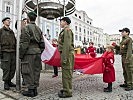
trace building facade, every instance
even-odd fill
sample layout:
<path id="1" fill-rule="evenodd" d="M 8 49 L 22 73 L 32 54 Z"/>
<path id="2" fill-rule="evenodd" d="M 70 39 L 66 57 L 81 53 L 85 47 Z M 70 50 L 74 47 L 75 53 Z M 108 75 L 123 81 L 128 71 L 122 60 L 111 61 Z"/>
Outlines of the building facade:
<path id="1" fill-rule="evenodd" d="M 71 26 L 72 29 L 74 33 L 74 40 L 75 40 L 74 42 L 75 46 L 79 46 L 80 44 L 80 46 L 87 45 L 87 47 L 89 42 L 94 42 L 94 46 L 98 47 L 99 46 L 104 46 L 102 45 L 106 46 L 107 44 L 106 40 L 107 34 L 106 35 L 103 31 L 103 29 L 96 27 L 93 26 L 93 20 L 90 18 L 88 16 L 85 11 L 80 10 L 82 11 L 80 11 L 76 10 L 70 17 L 72 21 Z"/>
<path id="2" fill-rule="evenodd" d="M 17 17 L 18 9 L 15 8 L 18 8 L 18 4 L 17 6 L 18 0 L 0 0 L 0 26 L 1 28 L 3 24 L 1 21 L 4 17 L 10 17 L 11 19 L 11 26 L 10 26 L 14 31 L 15 29 L 15 24 Z"/>
<path id="3" fill-rule="evenodd" d="M 121 40 L 122 40 L 122 38 L 121 34 L 111 34 L 113 35 L 109 35 L 110 40 L 110 44 L 112 44 L 114 42 L 118 45 L 119 45 Z M 133 39 L 133 34 L 128 35 Z"/>
<path id="4" fill-rule="evenodd" d="M 76 10 L 73 14 L 69 16 L 72 22 L 71 25 L 72 31 L 73 29 L 74 37 L 74 42 L 75 46 L 79 46 L 88 45 L 89 42 L 94 42 L 94 46 L 99 47 L 97 46 L 102 46 L 107 44 L 107 34 L 105 34 L 103 33 L 103 29 L 96 27 L 93 26 L 93 20 L 90 18 L 88 16 L 85 11 L 80 11 Z M 18 8 L 19 8 L 17 4 L 18 4 L 19 0 L 0 0 L 0 28 L 3 25 L 1 21 L 4 17 L 10 17 L 12 22 L 10 28 L 14 30 L 14 32 L 16 32 L 15 25 L 17 18 L 19 11 L 18 13 Z M 53 39 L 54 38 L 58 38 L 58 36 L 60 32 L 61 28 L 60 27 L 59 21 L 58 19 L 52 20 L 48 20 L 44 18 L 40 17 L 39 25 L 45 37 L 49 40 Z M 22 20 L 25 16 L 26 17 L 24 13 L 22 16 Z"/>

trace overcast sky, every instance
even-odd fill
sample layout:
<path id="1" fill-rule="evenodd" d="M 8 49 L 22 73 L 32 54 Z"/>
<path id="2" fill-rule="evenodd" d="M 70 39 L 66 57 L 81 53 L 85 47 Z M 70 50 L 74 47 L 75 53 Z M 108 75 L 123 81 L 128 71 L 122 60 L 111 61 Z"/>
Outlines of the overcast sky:
<path id="1" fill-rule="evenodd" d="M 132 35 L 133 33 L 133 0 L 76 0 L 76 9 L 78 10 L 82 10 L 86 11 L 86 12 L 91 19 L 93 19 L 93 26 L 99 27 L 104 29 L 104 33 L 112 34 L 116 34 L 119 33 L 118 30 L 124 28 L 122 27 L 126 27 L 130 28 Z"/>

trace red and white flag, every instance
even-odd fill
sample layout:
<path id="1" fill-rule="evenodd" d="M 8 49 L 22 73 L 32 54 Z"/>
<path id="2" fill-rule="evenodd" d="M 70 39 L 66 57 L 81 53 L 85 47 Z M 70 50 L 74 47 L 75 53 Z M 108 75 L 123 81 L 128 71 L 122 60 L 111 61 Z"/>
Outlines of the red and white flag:
<path id="1" fill-rule="evenodd" d="M 103 65 L 103 58 L 101 57 L 96 58 L 92 58 L 88 55 L 84 54 L 75 54 L 74 70 L 75 69 L 81 70 L 84 74 L 98 74 L 103 73 L 104 68 Z M 60 53 L 59 53 L 58 49 L 52 46 L 52 44 L 50 44 L 50 43 L 45 37 L 44 39 L 45 45 L 45 49 L 42 54 L 41 56 L 42 62 L 43 62 L 49 65 L 54 66 L 60 67 L 61 65 Z"/>

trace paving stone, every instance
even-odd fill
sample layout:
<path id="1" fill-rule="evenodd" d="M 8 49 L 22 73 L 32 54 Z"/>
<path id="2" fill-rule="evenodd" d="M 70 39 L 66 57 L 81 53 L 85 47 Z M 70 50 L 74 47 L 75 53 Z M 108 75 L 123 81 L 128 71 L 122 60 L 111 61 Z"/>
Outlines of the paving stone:
<path id="1" fill-rule="evenodd" d="M 5 95 L 4 95 L 0 93 L 0 99 L 5 98 Z"/>
<path id="2" fill-rule="evenodd" d="M 15 100 L 11 98 L 2 98 L 4 99 L 0 99 L 1 100 Z"/>
<path id="3" fill-rule="evenodd" d="M 123 78 L 121 62 L 121 56 L 119 55 L 115 55 L 115 62 L 114 66 L 116 71 L 116 80 L 113 84 L 113 89 L 112 93 L 107 93 L 103 92 L 103 88 L 106 87 L 107 87 L 107 83 L 104 83 L 103 81 L 102 74 L 94 75 L 76 75 L 74 72 L 73 85 L 73 97 L 71 98 L 63 99 L 58 97 L 58 92 L 61 88 L 62 89 L 61 77 L 61 73 L 59 71 L 59 76 L 56 78 L 52 78 L 53 73 L 41 73 L 40 85 L 38 89 L 38 91 L 39 95 L 33 98 L 31 98 L 25 97 L 19 94 L 15 95 L 12 94 L 16 94 L 14 92 L 10 93 L 10 95 L 16 97 L 16 99 L 21 100 L 133 100 L 133 91 L 126 92 L 124 89 L 119 87 L 120 86 L 118 85 L 123 83 Z M 0 81 L 0 89 L 2 92 L 3 88 L 3 83 L 4 82 Z M 2 73 L 0 69 L 0 74 Z M 6 93 L 8 93 L 7 91 Z M 15 83 L 15 80 L 14 81 Z"/>

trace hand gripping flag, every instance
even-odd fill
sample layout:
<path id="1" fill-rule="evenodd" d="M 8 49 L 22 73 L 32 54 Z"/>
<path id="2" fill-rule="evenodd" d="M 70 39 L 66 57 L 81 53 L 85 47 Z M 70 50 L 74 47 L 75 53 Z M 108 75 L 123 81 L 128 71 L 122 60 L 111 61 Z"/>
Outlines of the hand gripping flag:
<path id="1" fill-rule="evenodd" d="M 75 69 L 81 70 L 84 74 L 98 74 L 103 73 L 103 58 L 101 57 L 95 58 L 91 58 L 89 54 L 85 55 L 87 54 L 75 54 L 74 70 Z M 44 63 L 49 65 L 54 66 L 60 67 L 61 65 L 60 54 L 57 48 L 53 47 L 46 38 L 44 38 L 45 46 L 45 48 L 41 56 L 42 62 L 44 62 Z"/>

